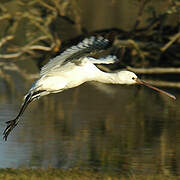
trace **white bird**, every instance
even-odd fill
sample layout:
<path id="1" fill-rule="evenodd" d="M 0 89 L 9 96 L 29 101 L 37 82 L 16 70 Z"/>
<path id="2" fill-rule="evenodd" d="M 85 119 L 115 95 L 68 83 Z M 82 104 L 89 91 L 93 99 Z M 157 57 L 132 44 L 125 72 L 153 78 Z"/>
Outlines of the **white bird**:
<path id="1" fill-rule="evenodd" d="M 136 83 L 145 85 L 171 97 L 171 98 L 176 99 L 174 96 L 162 90 L 156 88 L 139 79 L 134 73 L 129 71 L 123 70 L 124 71 L 114 72 L 110 73 L 104 72 L 97 68 L 95 64 L 108 64 L 115 63 L 117 59 L 116 56 L 112 56 L 110 55 L 106 57 L 97 59 L 86 55 L 93 53 L 91 52 L 101 51 L 106 49 L 110 47 L 111 43 L 106 39 L 102 37 L 96 37 L 92 36 L 94 37 L 87 38 L 78 44 L 66 50 L 59 55 L 52 59 L 41 69 L 39 78 L 32 86 L 28 93 L 24 96 L 24 101 L 19 112 L 17 116 L 14 120 L 7 121 L 7 126 L 3 133 L 3 137 L 5 141 L 6 141 L 9 134 L 12 130 L 18 123 L 24 111 L 29 103 L 43 96 L 47 95 L 51 93 L 57 93 L 65 90 L 71 88 L 78 86 L 85 82 L 90 81 L 96 81 L 104 83 L 119 84 L 134 84 Z"/>

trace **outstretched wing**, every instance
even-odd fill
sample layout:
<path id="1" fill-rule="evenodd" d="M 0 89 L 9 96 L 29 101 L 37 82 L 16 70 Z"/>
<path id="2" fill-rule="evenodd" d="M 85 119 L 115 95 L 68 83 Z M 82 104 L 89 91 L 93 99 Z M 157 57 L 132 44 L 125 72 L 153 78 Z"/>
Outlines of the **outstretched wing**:
<path id="1" fill-rule="evenodd" d="M 42 76 L 51 71 L 53 71 L 58 68 L 72 60 L 80 60 L 78 59 L 84 57 L 93 52 L 104 50 L 110 47 L 111 44 L 108 39 L 103 38 L 102 36 L 98 37 L 96 37 L 92 36 L 92 37 L 84 39 L 84 40 L 75 46 L 70 47 L 59 55 L 49 61 L 46 65 L 42 67 L 40 74 Z"/>
<path id="2" fill-rule="evenodd" d="M 109 56 L 99 58 L 97 59 L 92 57 L 88 57 L 86 58 L 94 64 L 112 64 L 117 62 L 118 60 L 116 56 L 114 55 L 107 55 Z"/>

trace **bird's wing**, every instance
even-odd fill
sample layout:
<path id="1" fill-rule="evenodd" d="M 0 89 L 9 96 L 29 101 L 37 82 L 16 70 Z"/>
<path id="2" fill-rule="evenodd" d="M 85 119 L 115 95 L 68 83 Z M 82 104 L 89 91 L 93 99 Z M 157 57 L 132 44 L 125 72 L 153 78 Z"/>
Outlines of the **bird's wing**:
<path id="1" fill-rule="evenodd" d="M 108 55 L 108 56 L 96 59 L 97 58 L 90 57 L 88 57 L 86 58 L 94 64 L 112 64 L 117 62 L 117 57 L 114 55 Z"/>
<path id="2" fill-rule="evenodd" d="M 42 76 L 59 68 L 70 61 L 74 61 L 78 60 L 83 57 L 87 56 L 87 55 L 92 53 L 95 52 L 107 49 L 108 48 L 112 45 L 111 44 L 109 40 L 102 37 L 103 36 L 97 37 L 92 36 L 92 37 L 84 39 L 84 40 L 75 46 L 70 47 L 59 55 L 49 61 L 46 65 L 42 67 L 40 74 Z"/>

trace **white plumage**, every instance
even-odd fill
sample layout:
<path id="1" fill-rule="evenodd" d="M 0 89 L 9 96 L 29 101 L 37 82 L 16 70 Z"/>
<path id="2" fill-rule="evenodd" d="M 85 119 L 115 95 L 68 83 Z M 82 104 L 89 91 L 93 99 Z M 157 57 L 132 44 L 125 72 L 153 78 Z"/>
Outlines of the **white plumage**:
<path id="1" fill-rule="evenodd" d="M 121 84 L 133 84 L 137 83 L 145 85 L 169 96 L 175 99 L 176 98 L 172 95 L 156 88 L 151 86 L 143 81 L 137 78 L 137 77 L 133 72 L 127 71 L 122 71 L 111 73 L 104 72 L 97 68 L 95 64 L 108 64 L 115 63 L 117 60 L 116 56 L 111 56 L 111 55 L 97 59 L 89 56 L 86 56 L 93 52 L 105 50 L 110 47 L 111 43 L 106 39 L 102 37 L 91 37 L 85 39 L 77 45 L 70 48 L 66 50 L 59 55 L 49 61 L 41 70 L 39 79 L 35 82 L 25 97 L 20 111 L 15 119 L 7 122 L 7 126 L 3 133 L 5 141 L 12 130 L 18 123 L 21 116 L 29 103 L 47 94 L 60 92 L 64 90 L 78 86 L 83 83 L 89 81 L 96 81 L 104 83 Z"/>
<path id="2" fill-rule="evenodd" d="M 77 64 L 72 62 L 68 62 L 68 63 L 60 67 L 59 66 L 59 71 L 53 72 L 47 72 L 41 76 L 30 90 L 31 91 L 36 91 L 45 90 L 46 93 L 55 93 L 60 92 L 66 89 L 72 88 L 78 86 L 83 83 L 89 81 L 96 81 L 105 83 L 120 84 L 132 84 L 136 83 L 132 78 L 132 77 L 137 78 L 137 77 L 133 72 L 127 71 L 122 71 L 114 73 L 107 73 L 100 70 L 92 63 L 99 63 L 97 64 L 103 63 L 103 60 L 108 61 L 103 64 L 107 63 L 114 63 L 114 58 L 110 56 L 108 56 L 109 59 L 105 58 L 97 59 L 86 57 L 79 59 L 80 62 Z"/>

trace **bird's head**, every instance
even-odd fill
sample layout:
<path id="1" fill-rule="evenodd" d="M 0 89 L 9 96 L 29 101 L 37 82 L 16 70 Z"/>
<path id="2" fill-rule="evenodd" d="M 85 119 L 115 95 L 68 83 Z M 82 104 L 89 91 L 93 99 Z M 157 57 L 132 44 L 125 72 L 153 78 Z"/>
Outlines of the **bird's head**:
<path id="1" fill-rule="evenodd" d="M 121 84 L 136 84 L 136 82 L 137 84 L 136 79 L 138 79 L 137 75 L 134 73 L 133 72 L 124 70 L 125 71 L 122 71 L 118 72 L 118 77 L 120 81 L 121 82 L 123 83 Z"/>
<path id="2" fill-rule="evenodd" d="M 130 71 L 124 71 L 126 70 L 118 72 L 118 76 L 119 80 L 123 83 L 121 84 L 138 84 L 143 85 L 156 91 L 165 95 L 169 96 L 171 98 L 175 99 L 177 98 L 173 95 L 169 93 L 158 88 L 153 86 L 146 82 L 138 78 L 136 74 Z"/>

